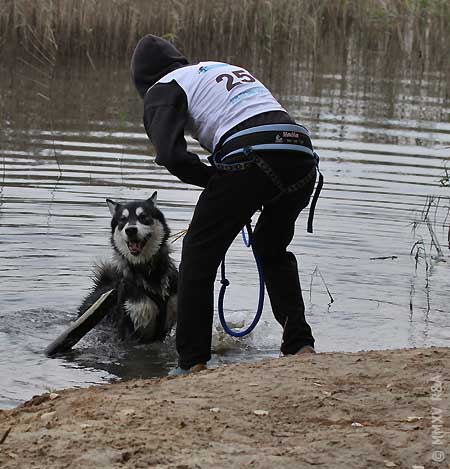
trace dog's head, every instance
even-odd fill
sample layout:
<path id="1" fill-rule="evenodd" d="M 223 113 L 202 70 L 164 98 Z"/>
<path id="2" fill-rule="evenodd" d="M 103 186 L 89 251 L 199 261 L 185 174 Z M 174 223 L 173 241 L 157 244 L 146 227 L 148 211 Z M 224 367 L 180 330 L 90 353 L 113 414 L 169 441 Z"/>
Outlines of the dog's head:
<path id="1" fill-rule="evenodd" d="M 169 231 L 164 217 L 162 213 L 157 207 L 156 201 L 158 192 L 154 192 L 150 199 L 123 203 L 114 202 L 111 198 L 106 200 L 108 206 L 112 216 L 111 224 L 112 240 L 113 248 L 130 262 L 135 264 L 149 262 L 152 258 L 159 250 L 162 244 L 166 242 L 169 235 Z"/>

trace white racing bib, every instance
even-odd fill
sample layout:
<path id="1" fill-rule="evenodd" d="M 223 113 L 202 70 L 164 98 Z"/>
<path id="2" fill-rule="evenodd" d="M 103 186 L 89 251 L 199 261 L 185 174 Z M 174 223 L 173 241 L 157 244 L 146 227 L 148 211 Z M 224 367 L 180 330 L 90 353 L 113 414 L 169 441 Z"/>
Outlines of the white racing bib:
<path id="1" fill-rule="evenodd" d="M 156 83 L 168 83 L 175 80 L 183 90 L 187 97 L 189 118 L 186 130 L 205 148 L 212 152 L 220 139 L 226 132 L 245 120 L 258 114 L 269 111 L 284 111 L 284 109 L 272 95 L 266 87 L 246 70 L 240 67 L 218 62 L 200 62 L 200 63 L 178 69 L 164 76 Z"/>

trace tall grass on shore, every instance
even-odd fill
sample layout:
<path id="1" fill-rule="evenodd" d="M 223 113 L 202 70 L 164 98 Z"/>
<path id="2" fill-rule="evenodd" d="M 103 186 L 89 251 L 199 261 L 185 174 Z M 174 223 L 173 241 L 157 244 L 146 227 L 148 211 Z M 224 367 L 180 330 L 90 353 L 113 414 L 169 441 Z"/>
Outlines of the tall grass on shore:
<path id="1" fill-rule="evenodd" d="M 96 63 L 127 63 L 138 39 L 149 32 L 172 39 L 192 60 L 203 58 L 236 61 L 249 66 L 269 68 L 275 72 L 286 62 L 313 64 L 324 62 L 330 65 L 379 63 L 397 66 L 417 67 L 428 71 L 449 69 L 448 48 L 450 41 L 450 1 L 444 0 L 169 0 L 0 0 L 0 50 L 2 61 L 17 56 L 21 48 L 30 49 L 37 45 L 54 44 L 59 63 L 80 57 L 94 68 Z"/>

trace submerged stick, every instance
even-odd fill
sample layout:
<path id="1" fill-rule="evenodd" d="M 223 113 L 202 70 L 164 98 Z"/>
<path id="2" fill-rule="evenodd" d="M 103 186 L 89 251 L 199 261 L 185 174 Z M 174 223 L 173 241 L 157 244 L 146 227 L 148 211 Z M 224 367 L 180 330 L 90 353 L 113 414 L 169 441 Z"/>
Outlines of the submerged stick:
<path id="1" fill-rule="evenodd" d="M 441 248 L 440 244 L 435 234 L 431 223 L 428 217 L 426 219 L 427 226 L 431 237 L 432 243 L 434 246 L 437 252 L 440 257 L 443 257 L 443 252 Z"/>
<path id="2" fill-rule="evenodd" d="M 329 307 L 334 301 L 334 299 L 329 289 L 321 272 L 318 267 L 317 265 L 314 271 L 311 276 L 310 289 L 310 300 L 311 302 L 312 292 L 312 287 L 314 275 L 319 275 L 324 285 L 330 300 Z"/>
<path id="3" fill-rule="evenodd" d="M 115 300 L 117 294 L 115 289 L 111 289 L 105 293 L 81 316 L 65 331 L 45 349 L 45 353 L 48 357 L 67 352 L 105 317 Z"/>
<path id="4" fill-rule="evenodd" d="M 411 284 L 410 293 L 410 301 L 409 305 L 410 309 L 410 320 L 412 320 L 414 309 L 413 301 L 415 292 L 415 289 L 414 284 Z"/>
<path id="5" fill-rule="evenodd" d="M 392 256 L 388 256 L 374 257 L 368 258 L 371 260 L 394 260 L 398 258 L 398 256 L 394 255 L 390 255 Z"/>

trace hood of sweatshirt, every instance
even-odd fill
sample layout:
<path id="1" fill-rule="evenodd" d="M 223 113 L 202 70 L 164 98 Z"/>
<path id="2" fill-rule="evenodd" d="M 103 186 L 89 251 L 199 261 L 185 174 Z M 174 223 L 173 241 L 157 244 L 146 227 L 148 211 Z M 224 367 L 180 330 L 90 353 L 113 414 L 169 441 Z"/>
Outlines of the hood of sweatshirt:
<path id="1" fill-rule="evenodd" d="M 131 75 L 136 88 L 143 99 L 149 88 L 165 75 L 174 70 L 180 68 L 189 64 L 188 59 L 168 41 L 159 37 L 152 35 L 145 35 L 138 43 L 134 51 L 131 62 Z"/>

